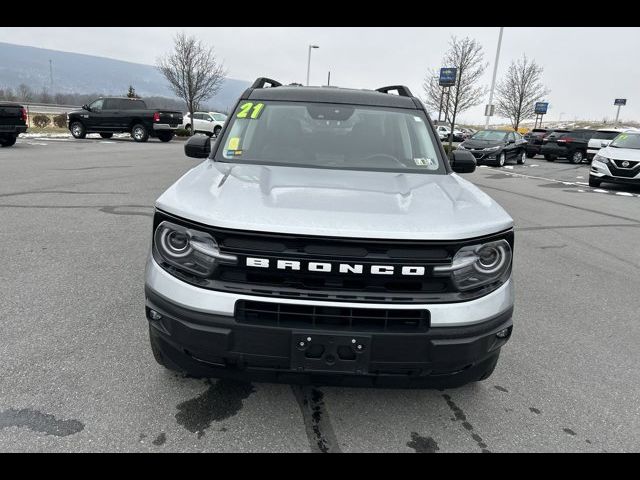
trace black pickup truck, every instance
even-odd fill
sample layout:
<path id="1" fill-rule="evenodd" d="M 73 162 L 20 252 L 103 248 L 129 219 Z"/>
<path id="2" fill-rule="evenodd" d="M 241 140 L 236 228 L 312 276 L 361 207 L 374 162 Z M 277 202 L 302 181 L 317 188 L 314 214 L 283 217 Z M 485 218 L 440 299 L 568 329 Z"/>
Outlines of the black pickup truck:
<path id="1" fill-rule="evenodd" d="M 14 145 L 19 134 L 26 132 L 27 128 L 26 119 L 27 121 L 27 114 L 25 108 L 18 104 L 9 102 L 0 102 L 0 147 L 7 147 Z"/>
<path id="2" fill-rule="evenodd" d="M 137 98 L 117 97 L 100 97 L 88 105 L 83 105 L 82 109 L 70 112 L 68 116 L 68 127 L 74 137 L 80 139 L 84 138 L 89 133 L 98 133 L 104 138 L 111 138 L 114 133 L 130 133 L 136 142 L 146 142 L 149 137 L 156 137 L 166 143 L 173 138 L 175 131 L 182 122 L 182 113 L 178 111 L 157 110 L 149 109 L 143 100 Z"/>

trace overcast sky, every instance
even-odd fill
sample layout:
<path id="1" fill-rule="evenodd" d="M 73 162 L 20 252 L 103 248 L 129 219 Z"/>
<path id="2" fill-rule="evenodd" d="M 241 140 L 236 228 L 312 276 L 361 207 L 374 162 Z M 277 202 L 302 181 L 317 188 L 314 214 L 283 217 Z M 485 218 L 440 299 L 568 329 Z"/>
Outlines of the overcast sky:
<path id="1" fill-rule="evenodd" d="M 294 82 L 305 83 L 308 45 L 317 44 L 320 48 L 312 51 L 311 84 L 326 84 L 327 72 L 331 70 L 331 84 L 345 87 L 372 88 L 395 84 L 405 84 L 417 95 L 422 97 L 422 83 L 428 68 L 438 68 L 451 35 L 473 37 L 482 44 L 488 65 L 482 83 L 490 85 L 499 31 L 499 27 L 457 28 L 406 28 L 376 27 L 296 28 L 292 27 L 128 28 L 94 27 L 43 28 L 3 27 L 0 31 L 0 41 L 5 42 L 108 57 L 128 61 L 153 65 L 159 55 L 171 49 L 173 35 L 180 30 L 192 34 L 215 47 L 218 56 L 228 68 L 230 77 L 251 81 L 259 76 L 266 76 L 288 83 Z M 543 82 L 551 91 L 548 98 L 551 105 L 546 119 L 557 120 L 562 113 L 562 120 L 615 118 L 616 107 L 612 106 L 614 98 L 628 98 L 627 107 L 622 107 L 621 119 L 640 120 L 640 28 L 586 28 L 568 27 L 534 28 L 505 27 L 498 69 L 498 81 L 503 75 L 510 62 L 524 53 L 544 67 Z M 482 122 L 484 107 L 484 103 L 462 114 L 462 122 Z"/>

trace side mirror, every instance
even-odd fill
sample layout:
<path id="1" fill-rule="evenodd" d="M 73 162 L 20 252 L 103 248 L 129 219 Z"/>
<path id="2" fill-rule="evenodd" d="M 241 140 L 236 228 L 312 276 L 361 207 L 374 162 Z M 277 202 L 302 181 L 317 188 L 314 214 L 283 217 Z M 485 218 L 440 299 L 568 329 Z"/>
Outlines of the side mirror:
<path id="1" fill-rule="evenodd" d="M 454 172 L 459 173 L 470 173 L 476 170 L 476 162 L 475 158 L 471 152 L 464 150 L 453 150 L 450 162 L 451 166 Z"/>
<path id="2" fill-rule="evenodd" d="M 207 158 L 211 151 L 211 142 L 210 138 L 206 135 L 198 135 L 196 134 L 189 139 L 186 143 L 184 147 L 186 156 L 194 158 Z"/>
<path id="3" fill-rule="evenodd" d="M 88 111 L 91 111 L 90 107 L 86 104 L 83 104 L 81 108 Z"/>

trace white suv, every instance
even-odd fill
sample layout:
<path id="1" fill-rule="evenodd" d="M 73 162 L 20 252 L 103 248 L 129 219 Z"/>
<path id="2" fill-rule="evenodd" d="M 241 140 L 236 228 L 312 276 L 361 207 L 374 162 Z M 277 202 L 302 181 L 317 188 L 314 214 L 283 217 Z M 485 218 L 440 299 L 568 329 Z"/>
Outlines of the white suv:
<path id="1" fill-rule="evenodd" d="M 610 129 L 604 129 L 598 130 L 592 138 L 588 141 L 587 159 L 591 161 L 601 148 L 607 147 L 616 136 L 621 133 L 626 132 L 634 131 L 634 129 L 620 129 L 612 128 Z"/>
<path id="2" fill-rule="evenodd" d="M 145 291 L 151 350 L 160 365 L 196 376 L 294 381 L 294 377 L 314 383 L 348 383 L 349 378 L 359 385 L 452 386 L 487 379 L 497 364 L 500 351 L 511 335 L 514 295 L 512 276 L 513 220 L 496 202 L 469 181 L 456 174 L 474 172 L 477 163 L 470 151 L 454 150 L 449 159 L 422 104 L 403 86 L 383 87 L 375 91 L 322 87 L 283 86 L 274 80 L 259 78 L 242 94 L 218 140 L 196 134 L 185 143 L 185 154 L 204 161 L 190 170 L 156 200 L 153 224 L 153 241 L 147 265 Z"/>
<path id="3" fill-rule="evenodd" d="M 194 121 L 192 122 L 189 112 L 184 114 L 182 127 L 190 132 L 193 127 L 194 133 L 204 133 L 210 136 L 217 136 L 221 130 L 226 120 L 226 115 L 215 112 L 194 112 Z"/>

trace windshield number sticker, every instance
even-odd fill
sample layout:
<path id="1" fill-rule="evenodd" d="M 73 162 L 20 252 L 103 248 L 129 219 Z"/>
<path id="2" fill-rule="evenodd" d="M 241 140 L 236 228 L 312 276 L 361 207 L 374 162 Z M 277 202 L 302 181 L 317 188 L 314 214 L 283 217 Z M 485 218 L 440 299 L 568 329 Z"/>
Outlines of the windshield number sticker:
<path id="1" fill-rule="evenodd" d="M 264 103 L 260 103 L 254 104 L 251 102 L 247 102 L 240 106 L 240 111 L 237 113 L 236 118 L 243 118 L 258 119 L 264 109 Z M 249 112 L 251 113 L 249 117 Z"/>

